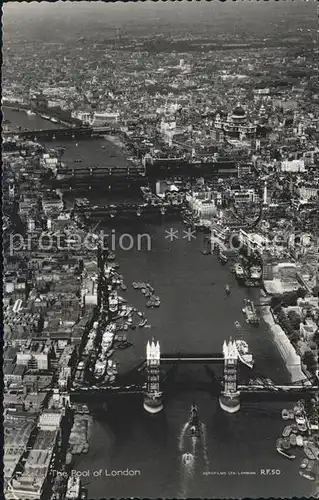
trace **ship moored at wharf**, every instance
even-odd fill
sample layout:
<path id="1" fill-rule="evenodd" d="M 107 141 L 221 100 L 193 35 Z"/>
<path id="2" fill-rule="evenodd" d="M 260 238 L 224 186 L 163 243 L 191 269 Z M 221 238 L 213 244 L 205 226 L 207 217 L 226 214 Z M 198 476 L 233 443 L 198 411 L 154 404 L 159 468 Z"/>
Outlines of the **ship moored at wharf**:
<path id="1" fill-rule="evenodd" d="M 244 307 L 242 310 L 246 317 L 246 322 L 255 326 L 258 326 L 260 321 L 256 311 L 255 308 L 253 301 L 246 299 L 244 301 Z"/>

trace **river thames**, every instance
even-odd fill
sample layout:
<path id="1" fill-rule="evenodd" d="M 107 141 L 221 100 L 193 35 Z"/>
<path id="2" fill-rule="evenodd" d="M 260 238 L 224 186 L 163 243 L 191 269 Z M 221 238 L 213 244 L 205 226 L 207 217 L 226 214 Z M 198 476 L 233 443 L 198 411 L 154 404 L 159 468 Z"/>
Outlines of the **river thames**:
<path id="1" fill-rule="evenodd" d="M 181 498 L 295 497 L 310 496 L 315 486 L 298 474 L 302 453 L 297 450 L 297 459 L 290 461 L 276 453 L 276 438 L 281 434 L 284 424 L 281 418 L 281 410 L 288 403 L 243 403 L 239 413 L 232 415 L 226 414 L 219 408 L 218 401 L 209 394 L 192 388 L 196 381 L 206 377 L 203 368 L 195 365 L 178 368 L 180 377 L 189 382 L 189 390 L 178 393 L 172 398 L 166 400 L 163 412 L 154 416 L 146 414 L 138 401 L 130 397 L 103 410 L 103 401 L 92 409 L 94 417 L 89 453 L 75 458 L 73 469 L 85 472 L 83 483 L 88 489 L 88 498 L 116 497 Z M 204 244 L 204 236 L 200 233 L 188 242 L 181 222 L 167 222 L 159 224 L 142 224 L 132 227 L 112 227 L 117 233 L 128 232 L 134 239 L 139 234 L 150 234 L 151 248 L 138 249 L 135 244 L 131 250 L 116 249 L 116 255 L 128 289 L 123 294 L 128 302 L 144 312 L 152 328 L 135 330 L 130 333 L 133 347 L 115 354 L 121 368 L 126 370 L 135 366 L 144 358 L 146 341 L 153 336 L 159 341 L 164 352 L 221 352 L 223 340 L 231 338 L 244 338 L 252 350 L 258 371 L 278 383 L 290 381 L 290 376 L 279 354 L 267 325 L 262 321 L 258 329 L 246 325 L 241 311 L 244 298 L 248 296 L 259 302 L 259 291 L 239 287 L 227 266 L 222 267 L 215 256 L 205 256 L 201 254 Z M 65 162 L 82 159 L 82 164 L 98 165 L 102 161 L 107 164 L 126 160 L 118 147 L 103 140 L 76 140 L 49 143 L 50 148 L 62 144 L 66 147 Z M 161 308 L 148 310 L 145 305 L 145 298 L 131 287 L 133 281 L 149 281 L 161 299 Z M 196 401 L 203 430 L 195 448 L 190 441 L 186 427 L 191 406 Z M 44 128 L 40 118 L 4 110 L 4 118 L 27 120 L 26 128 L 32 118 L 33 129 Z M 196 458 L 192 465 L 183 465 L 182 457 L 185 452 L 192 452 Z M 105 475 L 105 471 L 136 471 L 135 475 Z M 165 230 L 176 230 L 178 237 L 170 241 Z M 231 285 L 231 295 L 227 297 L 224 290 L 226 282 Z M 234 326 L 235 320 L 246 326 L 239 331 Z M 101 141 L 108 146 L 101 150 Z M 276 472 L 266 474 L 267 468 Z"/>

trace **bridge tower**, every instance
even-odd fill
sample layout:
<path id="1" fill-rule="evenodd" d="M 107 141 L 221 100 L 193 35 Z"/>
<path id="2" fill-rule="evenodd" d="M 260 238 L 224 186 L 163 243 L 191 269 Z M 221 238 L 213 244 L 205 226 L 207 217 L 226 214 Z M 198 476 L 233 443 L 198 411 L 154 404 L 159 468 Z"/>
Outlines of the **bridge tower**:
<path id="1" fill-rule="evenodd" d="M 237 366 L 238 354 L 236 346 L 234 341 L 231 340 L 228 342 L 225 341 L 223 345 L 224 365 L 224 387 L 222 392 L 219 398 L 220 405 L 223 410 L 229 413 L 233 413 L 237 412 L 240 408 L 240 398 L 239 400 L 240 393 L 237 388 Z"/>
<path id="2" fill-rule="evenodd" d="M 160 391 L 160 345 L 158 341 L 156 343 L 153 338 L 152 341 L 147 341 L 146 351 L 147 373 L 147 386 L 146 391 L 144 395 L 144 409 L 150 413 L 156 413 L 160 412 L 163 408 L 162 399 L 162 394 Z"/>

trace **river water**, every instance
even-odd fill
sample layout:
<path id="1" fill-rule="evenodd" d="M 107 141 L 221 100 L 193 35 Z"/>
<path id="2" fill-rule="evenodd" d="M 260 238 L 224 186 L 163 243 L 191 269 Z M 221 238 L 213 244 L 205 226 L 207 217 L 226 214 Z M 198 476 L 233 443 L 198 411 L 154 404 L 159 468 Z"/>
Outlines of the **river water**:
<path id="1" fill-rule="evenodd" d="M 207 378 L 202 367 L 195 365 L 186 365 L 178 369 L 179 377 L 189 381 L 189 390 L 178 393 L 166 401 L 164 411 L 155 416 L 147 415 L 138 400 L 133 398 L 122 398 L 105 409 L 94 406 L 94 420 L 88 455 L 76 457 L 73 469 L 84 472 L 82 478 L 90 499 L 106 497 L 170 498 L 203 497 L 214 498 L 311 496 L 314 484 L 300 477 L 298 473 L 302 452 L 292 462 L 276 454 L 275 443 L 284 426 L 280 412 L 288 403 L 243 403 L 240 412 L 234 415 L 225 414 L 211 395 L 191 388 L 195 381 Z M 117 242 L 124 231 L 130 234 L 133 245 L 130 250 L 123 250 L 118 245 L 115 249 L 128 290 L 123 293 L 128 302 L 144 311 L 152 329 L 136 329 L 130 333 L 134 346 L 115 354 L 122 370 L 133 368 L 145 357 L 145 344 L 153 336 L 160 341 L 162 352 L 221 352 L 223 341 L 232 337 L 246 339 L 253 353 L 258 371 L 277 382 L 289 382 L 290 378 L 266 325 L 263 321 L 258 329 L 244 324 L 241 311 L 244 298 L 248 296 L 259 302 L 259 290 L 246 290 L 238 286 L 228 268 L 220 265 L 215 256 L 203 256 L 200 251 L 204 248 L 204 236 L 200 233 L 189 241 L 185 238 L 184 227 L 180 222 L 164 222 L 160 223 L 128 227 L 113 227 Z M 113 162 L 115 151 L 117 161 L 123 161 L 123 155 L 117 147 L 104 141 L 108 154 L 101 147 L 100 140 L 64 141 L 69 162 L 79 158 L 97 165 L 103 152 L 103 161 Z M 145 298 L 131 287 L 132 281 L 150 281 L 162 302 L 160 308 L 148 310 L 145 306 Z M 193 446 L 188 433 L 187 422 L 191 405 L 196 401 L 203 430 L 197 443 Z M 121 470 L 137 470 L 134 476 L 106 476 L 104 471 Z M 150 248 L 138 248 L 138 233 L 150 236 Z M 183 465 L 182 454 L 192 452 L 195 458 L 193 464 Z M 35 128 L 44 128 L 37 117 L 29 117 L 23 113 L 22 119 L 32 119 Z M 166 231 L 174 228 L 178 237 L 169 241 Z M 231 295 L 227 298 L 224 290 L 225 282 L 231 285 Z M 236 332 L 234 321 L 239 321 L 244 327 Z M 274 475 L 261 473 L 263 469 L 276 470 Z M 12 112 L 9 119 L 13 121 L 20 113 Z M 214 368 L 219 376 L 221 368 Z M 50 142 L 51 149 L 57 143 Z M 9 116 L 4 109 L 4 118 Z"/>

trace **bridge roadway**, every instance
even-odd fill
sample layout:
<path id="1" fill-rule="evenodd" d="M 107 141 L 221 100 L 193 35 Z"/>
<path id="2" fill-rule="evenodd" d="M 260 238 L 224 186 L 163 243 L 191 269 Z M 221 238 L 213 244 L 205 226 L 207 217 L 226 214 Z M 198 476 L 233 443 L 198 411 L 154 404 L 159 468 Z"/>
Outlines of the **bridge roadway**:
<path id="1" fill-rule="evenodd" d="M 160 357 L 160 361 L 165 364 L 172 363 L 224 363 L 224 357 L 222 353 L 213 353 L 209 354 L 205 353 L 192 354 L 186 353 L 168 354 L 162 353 Z"/>
<path id="2" fill-rule="evenodd" d="M 73 183 L 78 184 L 82 182 L 88 184 L 95 182 L 99 182 L 103 181 L 107 187 L 107 182 L 116 179 L 122 178 L 127 182 L 130 180 L 138 180 L 143 181 L 145 176 L 144 166 L 139 166 L 132 165 L 128 166 L 104 167 L 91 167 L 69 168 L 58 168 L 54 179 L 62 184 L 71 184 Z"/>
<path id="3" fill-rule="evenodd" d="M 318 386 L 307 388 L 303 386 L 295 386 L 289 385 L 277 386 L 273 388 L 255 385 L 251 386 L 239 385 L 238 388 L 242 402 L 248 401 L 257 402 L 293 402 L 302 399 L 309 399 L 318 392 Z M 71 400 L 76 401 L 86 401 L 92 398 L 98 398 L 112 396 L 137 396 L 142 397 L 146 390 L 146 383 L 139 385 L 136 384 L 123 386 L 83 387 L 72 388 L 70 392 Z M 194 384 L 189 381 L 172 382 L 171 380 L 166 384 L 162 384 L 163 396 L 171 397 L 179 391 L 204 391 L 209 393 L 214 397 L 218 397 L 220 393 L 221 388 L 211 382 L 207 382 L 194 381 Z"/>
<path id="4" fill-rule="evenodd" d="M 97 212 L 98 213 L 112 210 L 116 211 L 137 210 L 156 211 L 162 208 L 176 210 L 180 210 L 181 205 L 175 205 L 168 203 L 153 204 L 141 203 L 122 203 L 114 205 L 107 205 L 88 207 L 75 205 L 73 209 L 75 213 L 84 214 Z"/>
<path id="5" fill-rule="evenodd" d="M 138 205 L 134 205 L 106 206 L 81 210 L 77 207 L 73 209 L 73 213 L 79 216 L 83 216 L 93 220 L 99 220 L 105 217 L 124 219 L 127 218 L 131 219 L 132 217 L 137 219 L 140 217 L 144 219 L 160 219 L 161 217 L 179 219 L 180 217 L 180 206 L 167 205 L 143 205 L 145 204 Z"/>
<path id="6" fill-rule="evenodd" d="M 72 126 L 68 127 L 52 129 L 30 130 L 20 130 L 15 132 L 9 131 L 4 131 L 3 134 L 4 137 L 15 136 L 21 137 L 27 139 L 37 139 L 44 138 L 48 140 L 53 140 L 57 138 L 64 137 L 69 137 L 74 138 L 86 136 L 86 137 L 90 137 L 101 134 L 118 133 L 118 129 L 114 129 L 110 127 L 77 127 Z"/>

